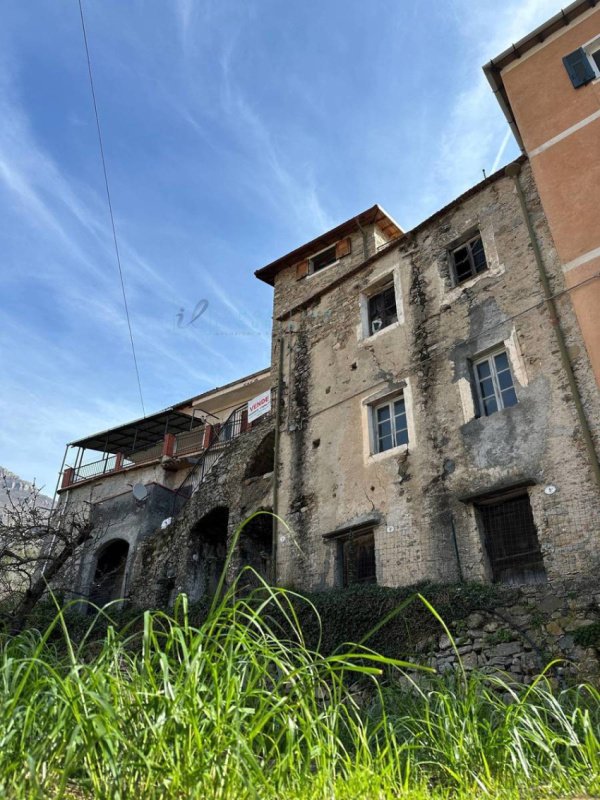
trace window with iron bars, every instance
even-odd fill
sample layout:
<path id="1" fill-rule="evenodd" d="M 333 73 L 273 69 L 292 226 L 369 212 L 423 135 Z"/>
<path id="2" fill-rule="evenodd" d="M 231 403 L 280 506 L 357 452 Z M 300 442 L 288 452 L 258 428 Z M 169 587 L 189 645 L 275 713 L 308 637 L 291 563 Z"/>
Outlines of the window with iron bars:
<path id="1" fill-rule="evenodd" d="M 482 524 L 485 544 L 494 582 L 517 584 L 545 582 L 546 576 L 545 570 L 536 528 L 528 494 L 522 490 L 511 495 L 506 494 L 488 498 L 477 503 L 476 507 Z"/>
<path id="2" fill-rule="evenodd" d="M 450 254 L 454 275 L 455 283 L 459 284 L 479 274 L 487 269 L 487 263 L 485 253 L 481 236 L 478 234 L 452 250 Z"/>
<path id="3" fill-rule="evenodd" d="M 347 586 L 362 583 L 376 583 L 376 563 L 374 534 L 372 530 L 366 532 L 350 534 L 339 543 L 340 554 L 342 562 L 342 574 L 343 586 Z"/>

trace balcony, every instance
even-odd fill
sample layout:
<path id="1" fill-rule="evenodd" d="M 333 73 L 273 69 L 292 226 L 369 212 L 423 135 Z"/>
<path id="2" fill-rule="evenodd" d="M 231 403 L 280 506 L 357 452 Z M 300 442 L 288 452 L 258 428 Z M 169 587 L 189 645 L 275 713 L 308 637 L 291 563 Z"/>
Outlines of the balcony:
<path id="1" fill-rule="evenodd" d="M 85 482 L 154 463 L 161 462 L 165 469 L 176 470 L 190 465 L 193 459 L 200 456 L 210 448 L 210 455 L 206 459 L 205 471 L 217 461 L 228 442 L 252 427 L 247 421 L 246 406 L 234 410 L 224 423 L 208 424 L 205 419 L 196 419 L 188 414 L 162 413 L 70 444 L 78 449 L 73 466 L 67 466 L 63 471 L 60 491 Z M 102 457 L 83 464 L 85 450 L 103 450 Z M 160 428 L 165 432 L 157 439 Z"/>

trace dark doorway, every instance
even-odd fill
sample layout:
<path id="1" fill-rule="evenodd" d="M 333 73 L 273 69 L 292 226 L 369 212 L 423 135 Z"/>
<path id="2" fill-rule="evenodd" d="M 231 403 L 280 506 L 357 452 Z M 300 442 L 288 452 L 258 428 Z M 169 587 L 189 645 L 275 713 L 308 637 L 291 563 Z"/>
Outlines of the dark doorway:
<path id="1" fill-rule="evenodd" d="M 211 595 L 215 593 L 226 561 L 229 512 L 226 507 L 217 507 L 200 519 L 193 528 L 191 532 L 191 558 L 189 595 L 191 600 L 197 600 L 206 594 Z"/>
<path id="2" fill-rule="evenodd" d="M 274 453 L 275 433 L 272 431 L 265 436 L 254 452 L 246 472 L 245 478 L 260 477 L 273 471 L 274 467 Z"/>
<path id="3" fill-rule="evenodd" d="M 483 527 L 486 547 L 492 572 L 492 577 L 495 582 L 522 584 L 527 583 L 539 583 L 545 581 L 546 575 L 539 543 L 528 494 L 522 492 L 515 495 L 492 497 L 476 504 Z"/>
<path id="4" fill-rule="evenodd" d="M 270 580 L 271 575 L 273 528 L 273 516 L 266 512 L 257 515 L 246 524 L 241 533 L 239 543 L 239 554 L 242 567 L 249 566 L 266 581 Z M 248 573 L 246 582 L 258 584 L 257 580 L 252 581 L 251 573 Z"/>
<path id="5" fill-rule="evenodd" d="M 112 601 L 123 597 L 127 559 L 130 545 L 124 540 L 118 539 L 110 542 L 99 552 L 90 593 L 90 600 L 98 606 L 103 606 Z"/>

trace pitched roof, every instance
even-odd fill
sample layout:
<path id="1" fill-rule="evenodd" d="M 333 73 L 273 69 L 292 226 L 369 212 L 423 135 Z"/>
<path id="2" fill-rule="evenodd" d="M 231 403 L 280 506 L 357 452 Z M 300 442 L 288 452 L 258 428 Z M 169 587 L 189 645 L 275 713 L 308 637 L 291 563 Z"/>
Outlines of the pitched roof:
<path id="1" fill-rule="evenodd" d="M 377 204 L 355 216 L 263 267 L 255 272 L 256 277 L 273 286 L 277 274 L 283 269 L 307 258 L 317 252 L 335 243 L 344 237 L 366 225 L 375 224 L 391 239 L 400 237 L 404 232 L 391 216 L 380 206 Z"/>

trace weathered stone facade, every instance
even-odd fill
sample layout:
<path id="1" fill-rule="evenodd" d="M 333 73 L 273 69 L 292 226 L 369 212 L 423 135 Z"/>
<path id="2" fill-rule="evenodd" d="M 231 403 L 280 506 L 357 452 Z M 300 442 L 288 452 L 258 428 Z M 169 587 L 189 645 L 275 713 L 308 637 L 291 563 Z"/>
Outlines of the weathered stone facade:
<path id="1" fill-rule="evenodd" d="M 142 542 L 137 552 L 130 584 L 130 595 L 135 604 L 145 608 L 169 606 L 182 591 L 194 602 L 215 588 L 226 553 L 239 526 L 254 513 L 272 510 L 273 420 L 268 416 L 258 422 L 252 430 L 230 443 L 227 454 L 218 462 L 170 525 Z M 231 564 L 232 572 L 248 564 L 266 579 L 270 579 L 272 539 L 272 516 L 267 513 L 258 516 L 243 529 Z"/>
<path id="2" fill-rule="evenodd" d="M 274 279 L 274 353 L 281 338 L 284 349 L 284 401 L 280 453 L 280 509 L 294 533 L 282 531 L 278 543 L 278 576 L 281 583 L 321 589 L 341 583 L 341 541 L 355 531 L 373 530 L 378 582 L 387 585 L 411 584 L 421 580 L 489 580 L 492 576 L 478 503 L 493 493 L 516 487 L 528 497 L 547 577 L 551 581 L 593 573 L 598 569 L 600 505 L 575 409 L 543 297 L 533 251 L 512 179 L 499 172 L 407 234 L 376 248 L 375 226 L 351 233 L 351 254 L 315 274 L 304 276 L 295 262 L 279 264 Z M 523 160 L 520 180 L 555 296 L 586 413 L 598 446 L 600 412 L 596 388 L 527 161 Z M 489 416 L 477 415 L 473 389 L 473 362 L 499 346 L 508 356 L 518 402 Z M 372 410 L 379 402 L 402 395 L 406 406 L 408 444 L 374 454 Z M 456 286 L 450 271 L 448 251 L 473 230 L 481 234 L 488 269 Z M 364 306 L 373 291 L 393 278 L 398 321 L 373 334 L 365 329 Z"/>

